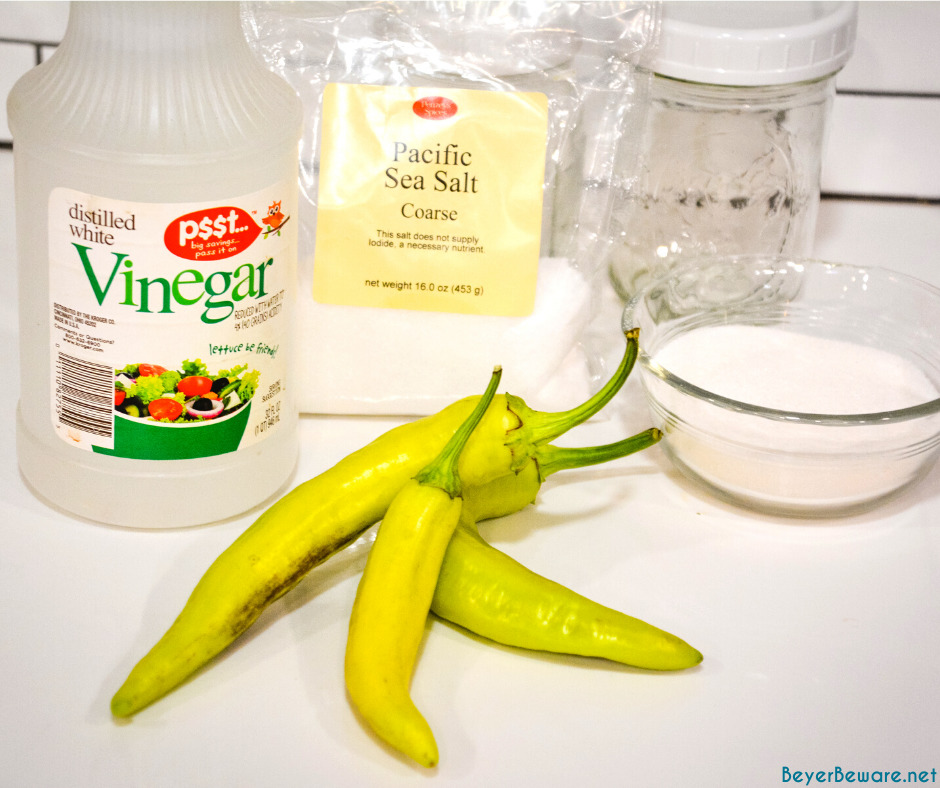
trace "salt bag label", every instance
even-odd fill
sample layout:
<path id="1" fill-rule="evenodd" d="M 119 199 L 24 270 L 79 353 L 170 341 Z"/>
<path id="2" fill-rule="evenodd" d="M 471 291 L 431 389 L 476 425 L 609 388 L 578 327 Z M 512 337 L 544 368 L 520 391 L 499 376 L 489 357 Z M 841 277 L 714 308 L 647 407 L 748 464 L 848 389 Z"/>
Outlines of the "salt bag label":
<path id="1" fill-rule="evenodd" d="M 53 189 L 49 201 L 52 421 L 59 438 L 82 450 L 139 460 L 174 460 L 221 455 L 257 443 L 275 432 L 287 417 L 288 367 L 291 309 L 288 296 L 296 271 L 296 218 L 295 189 L 285 182 L 249 195 L 210 204 L 164 204 L 121 201 L 64 188 Z"/>
<path id="2" fill-rule="evenodd" d="M 394 87 L 333 83 L 326 87 L 323 100 L 313 296 L 320 303 L 485 315 L 526 316 L 533 311 L 539 258 L 548 120 L 547 98 L 544 94 L 434 88 Z"/>

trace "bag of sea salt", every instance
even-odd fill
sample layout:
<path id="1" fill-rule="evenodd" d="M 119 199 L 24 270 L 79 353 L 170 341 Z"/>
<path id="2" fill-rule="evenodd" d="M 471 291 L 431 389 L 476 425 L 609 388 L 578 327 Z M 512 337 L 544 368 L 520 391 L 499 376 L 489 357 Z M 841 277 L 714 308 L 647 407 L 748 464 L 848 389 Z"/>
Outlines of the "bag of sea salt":
<path id="1" fill-rule="evenodd" d="M 247 3 L 243 17 L 249 39 L 268 64 L 294 86 L 305 104 L 306 121 L 301 150 L 300 280 L 298 376 L 301 411 L 311 413 L 423 415 L 479 390 L 496 364 L 503 366 L 503 386 L 542 410 L 566 409 L 588 397 L 607 374 L 603 335 L 620 333 L 616 317 L 598 330 L 595 320 L 605 279 L 611 201 L 631 169 L 649 77 L 636 69 L 637 57 L 651 45 L 659 18 L 655 3 L 587 2 L 404 2 Z"/>

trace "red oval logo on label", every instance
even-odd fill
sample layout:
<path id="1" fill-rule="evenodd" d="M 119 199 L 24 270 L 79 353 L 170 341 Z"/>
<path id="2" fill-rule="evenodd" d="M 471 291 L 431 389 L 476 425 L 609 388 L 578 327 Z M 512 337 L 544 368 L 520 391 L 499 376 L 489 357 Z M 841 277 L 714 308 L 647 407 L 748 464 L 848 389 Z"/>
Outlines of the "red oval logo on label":
<path id="1" fill-rule="evenodd" d="M 457 104 L 449 98 L 438 96 L 422 97 L 413 103 L 413 112 L 420 117 L 430 120 L 440 120 L 452 117 L 457 113 Z"/>
<path id="2" fill-rule="evenodd" d="M 166 248 L 176 256 L 193 261 L 206 261 L 223 259 L 234 256 L 247 249 L 263 230 L 246 211 L 236 207 L 226 206 L 195 211 L 171 221 L 165 230 L 164 241 Z"/>

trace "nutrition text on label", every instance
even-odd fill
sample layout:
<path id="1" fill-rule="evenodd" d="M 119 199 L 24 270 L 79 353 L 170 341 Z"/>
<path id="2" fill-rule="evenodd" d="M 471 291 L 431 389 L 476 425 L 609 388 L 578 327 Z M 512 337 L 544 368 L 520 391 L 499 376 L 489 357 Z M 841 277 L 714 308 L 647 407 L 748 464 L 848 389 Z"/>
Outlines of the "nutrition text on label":
<path id="1" fill-rule="evenodd" d="M 100 325 L 109 326 L 115 325 L 115 319 L 100 316 L 54 302 L 53 307 L 53 329 L 58 331 L 55 347 L 59 347 L 58 341 L 63 341 L 76 347 L 97 353 L 103 352 L 103 345 L 113 345 L 115 340 L 92 333 L 88 333 L 88 329 L 99 329 Z"/>
<path id="2" fill-rule="evenodd" d="M 239 331 L 261 325 L 281 312 L 286 292 L 282 289 L 270 297 L 234 311 L 233 316 L 235 321 L 234 328 Z"/>
<path id="3" fill-rule="evenodd" d="M 446 253 L 450 252 L 466 254 L 484 254 L 485 250 L 479 237 L 472 235 L 465 236 L 448 234 L 434 234 L 415 232 L 393 232 L 377 229 L 374 237 L 367 240 L 369 247 L 395 248 L 405 250 L 420 250 Z"/>
<path id="4" fill-rule="evenodd" d="M 432 281 L 410 281 L 375 279 L 365 279 L 363 285 L 368 288 L 378 288 L 406 292 L 449 293 L 447 294 L 469 295 L 478 297 L 484 295 L 484 287 L 480 285 L 436 283 Z"/>

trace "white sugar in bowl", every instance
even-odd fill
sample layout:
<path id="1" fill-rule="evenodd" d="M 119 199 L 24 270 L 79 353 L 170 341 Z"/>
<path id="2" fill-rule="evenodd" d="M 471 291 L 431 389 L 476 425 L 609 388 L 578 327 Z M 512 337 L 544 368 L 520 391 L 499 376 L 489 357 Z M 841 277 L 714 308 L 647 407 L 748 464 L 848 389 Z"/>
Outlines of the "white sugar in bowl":
<path id="1" fill-rule="evenodd" d="M 655 423 L 665 432 L 662 447 L 681 473 L 723 499 L 760 511 L 797 516 L 835 516 L 865 510 L 903 491 L 925 476 L 940 454 L 940 289 L 890 270 L 784 257 L 740 256 L 684 261 L 635 295 L 624 310 L 623 329 L 640 328 L 640 374 Z"/>

